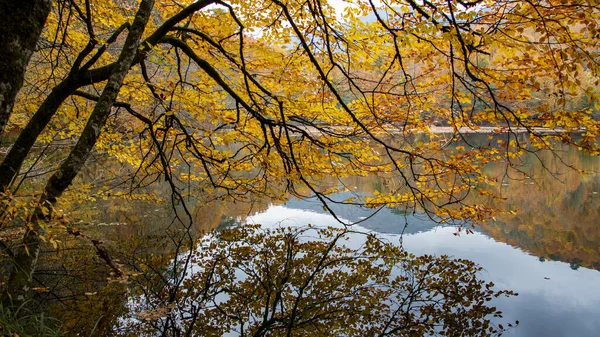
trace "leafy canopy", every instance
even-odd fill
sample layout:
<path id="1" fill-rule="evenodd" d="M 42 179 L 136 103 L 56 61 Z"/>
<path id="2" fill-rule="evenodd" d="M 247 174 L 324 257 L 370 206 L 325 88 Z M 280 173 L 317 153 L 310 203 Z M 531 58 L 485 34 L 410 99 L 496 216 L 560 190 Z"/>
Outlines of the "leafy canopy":
<path id="1" fill-rule="evenodd" d="M 598 154 L 598 71 L 598 4 L 593 1 L 560 2 L 465 1 L 348 1 L 341 10 L 339 2 L 314 1 L 173 1 L 156 3 L 138 54 L 120 90 L 118 100 L 94 149 L 134 168 L 125 179 L 134 187 L 144 187 L 163 175 L 180 195 L 197 186 L 191 193 L 214 193 L 242 199 L 249 191 L 277 195 L 282 185 L 287 192 L 318 194 L 324 202 L 328 191 L 318 187 L 319 178 L 375 174 L 388 175 L 401 182 L 401 189 L 359 201 L 373 206 L 386 205 L 419 208 L 440 219 L 481 222 L 493 212 L 487 206 L 467 204 L 464 197 L 472 192 L 493 195 L 494 178 L 481 173 L 487 162 L 502 161 L 517 167 L 517 157 L 525 151 L 552 149 L 552 138 L 576 146 L 590 154 Z M 136 4 L 117 1 L 57 1 L 28 71 L 28 80 L 11 119 L 14 128 L 22 128 L 60 81 L 69 81 L 62 103 L 37 141 L 41 143 L 78 138 L 97 97 L 106 72 L 116 60 L 118 47 L 136 9 Z M 497 142 L 447 148 L 449 139 L 459 140 L 467 130 L 505 133 L 505 138 Z M 439 126 L 448 133 L 441 136 Z M 517 137 L 527 130 L 527 137 Z"/>

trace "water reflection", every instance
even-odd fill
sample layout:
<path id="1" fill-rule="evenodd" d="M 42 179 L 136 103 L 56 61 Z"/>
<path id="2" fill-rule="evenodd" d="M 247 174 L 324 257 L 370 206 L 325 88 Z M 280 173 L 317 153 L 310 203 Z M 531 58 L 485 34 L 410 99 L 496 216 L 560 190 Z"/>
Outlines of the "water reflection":
<path id="1" fill-rule="evenodd" d="M 519 293 L 518 297 L 497 300 L 496 304 L 504 313 L 504 321 L 521 321 L 519 327 L 508 332 L 507 336 L 596 336 L 600 328 L 600 266 L 600 177 L 597 173 L 584 176 L 566 168 L 561 161 L 590 172 L 600 172 L 600 159 L 588 157 L 575 149 L 562 151 L 560 160 L 549 153 L 538 154 L 546 166 L 532 156 L 523 157 L 521 170 L 531 177 L 524 177 L 498 163 L 485 168 L 487 174 L 498 178 L 500 191 L 506 199 L 507 210 L 516 210 L 517 216 L 499 216 L 479 227 L 474 234 L 456 236 L 454 227 L 442 227 L 421 214 L 415 214 L 398 209 L 383 209 L 371 217 L 373 210 L 348 205 L 334 204 L 329 205 L 340 218 L 348 222 L 362 221 L 359 226 L 364 229 L 377 232 L 393 242 L 400 242 L 401 234 L 403 247 L 416 254 L 446 254 L 475 261 L 485 269 L 482 278 L 495 283 L 499 289 L 509 289 Z M 278 203 L 268 206 L 268 201 L 257 201 L 251 205 L 240 203 L 213 203 L 199 204 L 194 211 L 199 232 L 204 232 L 223 224 L 230 224 L 234 219 L 262 224 L 266 226 L 315 224 L 323 226 L 340 224 L 327 213 L 316 199 L 291 199 L 284 203 Z M 393 182 L 380 177 L 347 179 L 346 184 L 355 190 L 333 196 L 338 200 L 392 188 Z M 155 204 L 147 209 L 140 208 L 140 216 L 159 213 Z M 474 196 L 479 199 L 470 201 L 486 204 L 494 201 Z M 111 212 L 104 212 L 108 218 Z"/>
<path id="2" fill-rule="evenodd" d="M 600 270 L 600 228 L 599 224 L 600 210 L 600 159 L 586 156 L 574 148 L 561 153 L 561 160 L 547 154 L 542 158 L 548 166 L 544 167 L 530 156 L 524 158 L 524 170 L 534 179 L 508 180 L 504 174 L 503 168 L 496 166 L 489 167 L 487 172 L 504 179 L 500 190 L 507 201 L 507 209 L 516 210 L 517 215 L 500 217 L 481 226 L 482 230 L 497 240 L 519 247 L 544 260 L 568 262 L 575 270 L 579 265 Z M 591 173 L 583 176 L 574 171 L 564 167 L 559 160 Z"/>
<path id="3" fill-rule="evenodd" d="M 501 165 L 486 167 L 487 173 L 499 177 L 501 192 L 507 200 L 507 209 L 517 210 L 517 215 L 499 217 L 482 225 L 471 235 L 456 235 L 455 227 L 441 227 L 423 215 L 408 213 L 392 209 L 383 209 L 371 217 L 373 210 L 347 205 L 331 204 L 332 208 L 341 219 L 350 222 L 365 220 L 356 226 L 379 233 L 393 242 L 401 242 L 407 250 L 416 254 L 445 254 L 474 261 L 486 269 L 483 278 L 496 284 L 499 288 L 512 290 L 519 293 L 519 297 L 497 300 L 496 304 L 504 313 L 504 321 L 520 320 L 521 325 L 505 334 L 509 336 L 597 336 L 600 329 L 600 272 L 593 269 L 600 269 L 600 228 L 598 221 L 600 217 L 600 176 L 596 173 L 584 176 L 565 168 L 558 159 L 549 154 L 542 154 L 546 167 L 529 157 L 524 158 L 522 168 L 532 178 L 506 179 L 515 174 Z M 282 205 L 275 205 L 245 220 L 267 226 L 284 225 L 288 226 L 312 224 L 339 226 L 336 220 L 326 213 L 318 201 L 293 199 Z M 600 171 L 600 159 L 587 157 L 574 148 L 562 154 L 562 160 L 583 170 L 595 172 Z M 356 191 L 337 194 L 334 199 L 341 200 L 382 188 L 381 177 L 353 181 Z"/>
<path id="4" fill-rule="evenodd" d="M 402 244 L 407 250 L 416 254 L 445 254 L 474 261 L 485 268 L 484 279 L 494 282 L 500 289 L 510 289 L 519 293 L 519 297 L 499 300 L 495 303 L 504 313 L 504 321 L 521 321 L 520 326 L 508 332 L 508 336 L 596 336 L 600 325 L 591 317 L 598 317 L 600 311 L 600 272 L 585 268 L 575 271 L 566 263 L 550 261 L 542 262 L 537 257 L 529 255 L 520 249 L 495 240 L 483 233 L 455 236 L 456 229 L 452 227 L 438 227 L 430 220 L 428 228 L 424 225 L 426 221 L 408 215 L 396 215 L 396 218 L 408 219 L 409 223 L 421 224 L 420 232 L 402 235 Z M 265 211 L 248 218 L 247 222 L 260 223 L 266 226 L 301 226 L 309 223 L 327 226 L 339 226 L 338 222 L 329 215 L 316 212 L 312 203 L 304 201 L 292 201 L 284 206 L 273 206 Z M 363 224 L 375 223 L 379 218 L 393 221 L 392 214 L 389 210 L 376 215 Z M 381 235 L 393 242 L 400 242 L 400 234 L 389 233 Z M 362 211 L 356 210 L 354 214 L 341 215 L 345 220 L 362 216 Z M 388 223 L 379 228 L 395 228 Z"/>
<path id="5" fill-rule="evenodd" d="M 418 213 L 408 213 L 400 209 L 383 208 L 376 211 L 372 209 L 345 204 L 332 203 L 327 206 L 338 216 L 344 219 L 347 224 L 359 223 L 364 228 L 381 233 L 397 234 L 406 233 L 416 233 L 429 230 L 436 225 L 426 215 Z M 288 209 L 296 209 L 307 210 L 318 213 L 329 214 L 323 208 L 321 202 L 317 199 L 292 199 L 284 204 Z M 342 201 L 356 195 L 356 192 L 346 192 L 336 194 L 331 198 L 337 201 Z M 320 224 L 315 221 L 314 224 Z"/>

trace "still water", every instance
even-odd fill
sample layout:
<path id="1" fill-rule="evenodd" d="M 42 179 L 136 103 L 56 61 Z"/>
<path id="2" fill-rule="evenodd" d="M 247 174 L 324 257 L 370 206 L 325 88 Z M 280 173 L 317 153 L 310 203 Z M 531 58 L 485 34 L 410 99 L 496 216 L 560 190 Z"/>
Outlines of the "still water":
<path id="1" fill-rule="evenodd" d="M 504 180 L 501 187 L 511 209 L 516 210 L 518 215 L 500 218 L 483 225 L 472 234 L 457 234 L 457 228 L 450 226 L 441 226 L 423 216 L 408 214 L 391 209 L 384 209 L 368 219 L 373 211 L 355 206 L 334 205 L 335 215 L 349 222 L 367 219 L 356 226 L 360 229 L 374 231 L 392 242 L 396 242 L 415 254 L 443 254 L 474 261 L 484 268 L 480 277 L 495 284 L 498 289 L 508 289 L 517 292 L 520 296 L 498 299 L 494 304 L 505 314 L 500 323 L 519 321 L 519 325 L 506 333 L 505 336 L 600 336 L 600 330 L 600 195 L 600 177 L 596 172 L 583 177 L 562 168 L 557 164 L 550 168 L 555 174 L 551 175 L 534 162 L 526 163 L 534 178 L 517 181 Z M 267 227 L 278 226 L 301 226 L 309 224 L 339 226 L 338 222 L 322 209 L 322 205 L 316 200 L 300 200 L 292 199 L 281 205 L 274 205 L 245 219 L 249 223 L 257 223 Z M 599 162 L 573 150 L 564 154 L 571 163 L 590 171 L 598 172 Z M 355 187 L 358 194 L 371 192 L 377 182 L 367 181 Z M 340 201 L 350 196 L 350 192 L 334 196 Z M 498 168 L 489 167 L 491 174 Z"/>
<path id="2" fill-rule="evenodd" d="M 600 158 L 592 158 L 575 149 L 564 148 L 559 158 L 552 154 L 540 155 L 544 164 L 532 156 L 523 158 L 521 170 L 525 171 L 532 177 L 517 179 L 499 162 L 484 169 L 487 174 L 498 179 L 500 192 L 506 200 L 503 207 L 507 210 L 515 211 L 516 215 L 497 216 L 476 229 L 474 233 L 456 235 L 457 229 L 451 226 L 440 226 L 422 215 L 409 213 L 396 209 L 383 209 L 371 218 L 372 210 L 354 206 L 331 204 L 337 216 L 349 222 L 364 220 L 357 225 L 358 229 L 375 232 L 415 254 L 443 254 L 474 261 L 484 268 L 480 277 L 495 284 L 497 290 L 505 289 L 517 292 L 518 296 L 498 299 L 493 303 L 505 315 L 498 323 L 520 321 L 519 325 L 503 335 L 520 337 L 555 336 L 600 336 L 600 176 Z M 316 199 L 292 199 L 282 202 L 260 200 L 250 205 L 239 203 L 198 205 L 194 212 L 194 222 L 200 226 L 200 232 L 238 222 L 259 223 L 266 227 L 279 226 L 303 226 L 309 224 L 320 226 L 340 226 Z M 152 205 L 149 209 L 139 207 L 138 218 L 123 218 L 122 214 L 130 214 L 129 206 L 121 212 L 119 207 L 107 207 L 100 215 L 116 221 L 149 224 L 142 229 L 147 230 L 161 221 L 145 222 L 151 216 L 166 213 Z M 363 195 L 385 190 L 387 182 L 378 176 L 345 181 L 351 190 L 334 196 L 340 201 L 354 195 Z M 564 166 L 564 162 L 586 171 L 589 175 L 582 175 Z M 484 199 L 471 201 L 479 203 L 492 202 Z"/>

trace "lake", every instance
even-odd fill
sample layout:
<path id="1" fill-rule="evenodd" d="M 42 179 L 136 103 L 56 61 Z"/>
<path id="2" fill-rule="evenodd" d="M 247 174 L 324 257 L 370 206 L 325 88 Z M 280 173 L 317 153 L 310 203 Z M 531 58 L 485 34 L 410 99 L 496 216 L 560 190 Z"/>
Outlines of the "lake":
<path id="1" fill-rule="evenodd" d="M 509 208 L 516 210 L 517 215 L 497 218 L 477 228 L 473 234 L 457 233 L 457 227 L 441 226 L 422 215 L 403 212 L 396 209 L 383 209 L 371 217 L 373 210 L 354 206 L 335 204 L 331 205 L 337 216 L 349 222 L 364 221 L 357 225 L 360 229 L 373 231 L 393 242 L 397 242 L 414 254 L 445 254 L 474 261 L 484 268 L 481 278 L 496 284 L 497 289 L 511 289 L 520 296 L 496 300 L 495 305 L 505 314 L 501 322 L 520 321 L 519 326 L 508 331 L 504 336 L 597 336 L 600 329 L 600 197 L 600 177 L 596 172 L 583 177 L 561 166 L 557 160 L 550 160 L 548 167 L 554 175 L 549 174 L 539 163 L 527 157 L 523 163 L 535 179 L 512 180 L 505 177 L 501 187 Z M 247 217 L 244 221 L 265 226 L 340 225 L 331 215 L 325 212 L 317 200 L 306 199 L 302 200 L 292 199 L 281 205 L 271 205 L 265 210 Z M 598 172 L 600 161 L 596 158 L 589 158 L 573 149 L 561 154 L 565 160 L 586 170 Z M 353 190 L 333 196 L 340 202 L 353 195 L 367 193 L 382 183 L 376 179 L 361 180 Z M 502 167 L 488 167 L 489 172 L 497 171 L 502 176 Z"/>
<path id="2" fill-rule="evenodd" d="M 517 292 L 518 296 L 496 299 L 494 303 L 503 313 L 502 323 L 520 321 L 519 325 L 507 332 L 504 336 L 598 336 L 600 327 L 600 220 L 600 158 L 592 158 L 575 149 L 566 147 L 558 152 L 560 158 L 548 153 L 540 155 L 545 165 L 530 155 L 523 158 L 521 169 L 527 172 L 532 178 L 517 178 L 499 162 L 485 168 L 486 173 L 499 179 L 498 188 L 505 200 L 505 209 L 515 211 L 516 215 L 497 216 L 475 228 L 473 234 L 457 233 L 457 227 L 435 223 L 424 215 L 399 209 L 384 208 L 371 217 L 373 210 L 360 207 L 340 204 L 329 205 L 337 216 L 348 222 L 362 221 L 356 226 L 363 230 L 375 232 L 415 254 L 444 254 L 473 261 L 485 268 L 480 277 L 495 284 L 497 290 L 505 289 Z M 339 225 L 316 199 L 290 199 L 286 201 L 258 200 L 252 204 L 217 202 L 197 205 L 194 210 L 194 220 L 200 232 L 241 222 L 258 223 L 267 226 Z M 155 204 L 135 205 L 137 212 L 131 213 L 132 205 L 123 204 L 101 207 L 91 218 L 109 222 L 113 221 L 139 224 L 137 228 L 122 225 L 115 228 L 125 236 L 134 229 L 139 234 L 161 231 L 160 217 L 168 224 L 170 206 L 161 208 Z M 340 200 L 384 190 L 390 182 L 380 177 L 351 178 L 344 182 L 350 189 L 332 197 Z M 587 171 L 589 175 L 582 175 L 564 166 L 563 162 Z M 489 202 L 483 199 L 474 201 L 484 203 Z"/>

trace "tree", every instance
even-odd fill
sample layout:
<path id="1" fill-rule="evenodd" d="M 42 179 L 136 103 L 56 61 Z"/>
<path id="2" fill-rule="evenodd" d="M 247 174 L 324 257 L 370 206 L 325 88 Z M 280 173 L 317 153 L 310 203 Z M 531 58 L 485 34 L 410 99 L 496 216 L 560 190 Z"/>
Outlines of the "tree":
<path id="1" fill-rule="evenodd" d="M 51 207 L 81 169 L 96 142 L 101 130 L 107 119 L 127 72 L 138 52 L 139 42 L 149 18 L 153 7 L 153 0 L 144 0 L 141 4 L 127 36 L 120 54 L 112 70 L 102 93 L 98 100 L 78 141 L 71 151 L 70 155 L 61 165 L 57 172 L 51 176 L 41 196 L 39 203 L 29 220 L 32 224 L 26 229 L 23 241 L 23 246 L 14 257 L 15 268 L 10 277 L 6 287 L 8 294 L 14 297 L 14 301 L 21 303 L 27 299 L 30 292 L 34 269 L 39 255 L 42 237 L 45 233 L 45 226 L 40 223 L 52 211 Z"/>
<path id="2" fill-rule="evenodd" d="M 47 17 L 51 9 L 51 0 L 39 0 L 22 2 L 4 1 L 0 3 L 0 30 L 3 34 L 0 38 L 0 46 L 2 46 L 2 53 L 0 60 L 0 139 L 3 135 L 5 127 L 12 111 L 16 96 L 23 83 L 25 71 L 30 58 L 34 51 L 37 42 L 42 32 Z"/>
<path id="3" fill-rule="evenodd" d="M 3 225 L 20 216 L 26 230 L 6 292 L 26 300 L 39 249 L 54 214 L 53 206 L 74 180 L 93 150 L 135 168 L 124 180 L 136 190 L 163 178 L 170 186 L 172 202 L 183 204 L 181 221 L 189 227 L 191 216 L 184 199 L 192 191 L 227 199 L 244 199 L 252 192 L 279 196 L 284 192 L 316 195 L 328 210 L 329 192 L 318 186 L 321 178 L 376 174 L 393 176 L 403 183 L 394 191 L 348 201 L 375 207 L 401 206 L 428 214 L 437 221 L 453 221 L 471 224 L 484 221 L 498 211 L 486 204 L 472 204 L 467 197 L 473 193 L 494 196 L 495 181 L 481 170 L 490 161 L 504 161 L 511 167 L 522 152 L 552 150 L 555 139 L 597 156 L 599 123 L 589 115 L 598 107 L 598 42 L 599 3 L 589 0 L 564 4 L 559 1 L 391 1 L 356 1 L 341 12 L 325 1 L 173 1 L 162 3 L 120 1 L 56 0 L 27 69 L 25 84 L 12 110 L 9 103 L 4 111 L 11 113 L 11 127 L 18 135 L 0 165 L 0 187 L 6 204 Z M 25 179 L 37 163 L 32 152 L 34 144 L 49 144 L 58 138 L 76 143 L 40 191 L 33 211 L 14 207 L 19 198 L 19 171 Z M 478 130 L 484 124 L 506 137 L 497 144 L 470 144 L 464 136 L 465 130 Z M 448 138 L 435 132 L 431 123 L 442 120 L 450 124 L 451 139 L 463 139 L 467 144 L 448 148 Z M 43 15 L 30 10 L 31 20 L 21 20 L 24 26 L 38 27 Z M 569 110 L 573 99 L 589 101 L 589 110 Z M 6 56 L 7 64 L 27 64 L 26 56 Z M 19 81 L 16 73 L 10 88 L 16 93 Z M 109 186 L 94 192 L 106 196 Z M 527 141 L 516 136 L 527 131 Z M 23 30 L 10 30 L 20 38 Z M 34 162 L 23 169 L 28 157 Z M 150 15 L 147 25 L 141 18 Z M 13 2 L 2 0 L 3 7 Z"/>

